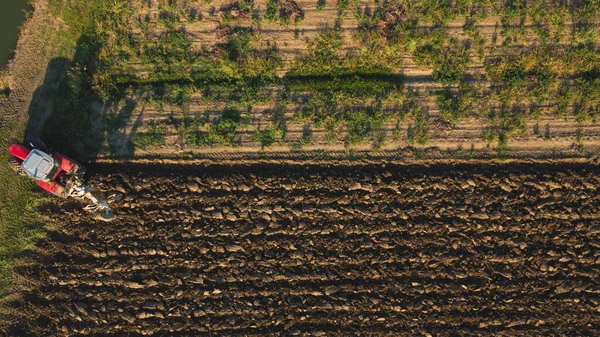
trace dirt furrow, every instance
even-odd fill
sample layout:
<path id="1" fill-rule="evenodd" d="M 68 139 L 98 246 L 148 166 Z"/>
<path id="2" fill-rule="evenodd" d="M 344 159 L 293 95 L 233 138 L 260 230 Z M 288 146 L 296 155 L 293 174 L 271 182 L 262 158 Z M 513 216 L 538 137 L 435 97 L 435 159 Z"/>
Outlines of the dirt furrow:
<path id="1" fill-rule="evenodd" d="M 597 314 L 600 285 L 596 280 L 600 263 L 600 223 L 596 218 L 600 200 L 596 195 L 600 170 L 592 163 L 439 164 L 426 166 L 393 164 L 365 165 L 254 165 L 177 165 L 103 164 L 89 167 L 99 173 L 93 180 L 100 189 L 121 191 L 125 198 L 115 206 L 118 217 L 113 223 L 94 223 L 71 202 L 46 205 L 42 212 L 60 224 L 38 248 L 42 265 L 18 268 L 24 295 L 12 304 L 28 308 L 35 322 L 16 317 L 12 328 L 24 335 L 50 331 L 56 336 L 140 335 L 168 336 L 205 335 L 306 335 L 307 331 L 325 335 L 403 335 L 537 335 L 546 332 L 549 324 L 560 335 L 585 335 L 599 330 Z"/>

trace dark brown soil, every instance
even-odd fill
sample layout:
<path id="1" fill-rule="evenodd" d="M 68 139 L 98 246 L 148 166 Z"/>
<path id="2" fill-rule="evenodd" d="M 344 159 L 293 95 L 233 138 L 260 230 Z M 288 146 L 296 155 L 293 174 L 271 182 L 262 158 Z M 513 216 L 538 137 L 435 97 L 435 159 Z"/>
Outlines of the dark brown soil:
<path id="1" fill-rule="evenodd" d="M 600 332 L 600 232 L 598 187 L 600 170 L 593 164 L 387 165 L 359 166 L 243 165 L 223 166 L 107 165 L 90 168 L 104 173 L 99 180 L 109 188 L 125 191 L 126 197 L 117 208 L 119 218 L 110 224 L 90 221 L 74 203 L 46 206 L 44 211 L 63 227 L 49 233 L 38 252 L 43 265 L 18 268 L 23 295 L 15 301 L 10 336 L 262 336 L 273 335 L 372 336 L 598 336 Z"/>

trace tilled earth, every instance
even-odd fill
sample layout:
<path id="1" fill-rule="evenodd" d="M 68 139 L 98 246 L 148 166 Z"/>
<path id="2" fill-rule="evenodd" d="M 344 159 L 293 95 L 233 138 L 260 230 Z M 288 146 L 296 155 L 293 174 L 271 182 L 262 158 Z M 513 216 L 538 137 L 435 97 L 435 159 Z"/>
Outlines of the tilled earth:
<path id="1" fill-rule="evenodd" d="M 598 336 L 600 332 L 600 271 L 599 168 L 592 164 L 512 164 L 304 166 L 259 164 L 226 166 L 110 165 L 95 167 L 105 187 L 124 191 L 126 196 L 117 208 L 118 220 L 108 224 L 91 221 L 72 202 L 46 207 L 45 211 L 61 226 L 50 233 L 37 252 L 44 264 L 18 268 L 23 290 L 21 298 L 12 303 L 15 315 L 9 335 L 78 336 L 320 335 L 327 336 L 380 335 L 399 336 Z"/>

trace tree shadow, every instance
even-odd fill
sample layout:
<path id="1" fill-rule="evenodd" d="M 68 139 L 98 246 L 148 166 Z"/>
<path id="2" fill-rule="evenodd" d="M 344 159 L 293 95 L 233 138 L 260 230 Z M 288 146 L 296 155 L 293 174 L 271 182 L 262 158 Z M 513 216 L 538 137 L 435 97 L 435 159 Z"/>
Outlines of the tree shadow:
<path id="1" fill-rule="evenodd" d="M 106 139 L 108 146 L 108 151 L 112 156 L 123 157 L 132 157 L 135 152 L 135 146 L 134 137 L 137 132 L 138 128 L 142 125 L 144 117 L 144 109 L 143 107 L 136 119 L 128 131 L 127 126 L 137 105 L 137 101 L 130 98 L 125 100 L 125 105 L 120 106 L 115 102 L 113 107 L 106 107 L 103 113 L 105 122 Z"/>
<path id="2" fill-rule="evenodd" d="M 94 79 L 99 63 L 100 43 L 91 36 L 84 33 L 79 39 L 72 59 L 61 57 L 53 58 L 48 64 L 44 81 L 34 92 L 28 111 L 29 117 L 23 142 L 27 144 L 33 138 L 40 138 L 51 148 L 83 163 L 94 160 L 103 149 L 104 144 L 108 144 L 107 150 L 113 152 L 122 142 L 125 137 L 127 145 L 118 153 L 125 156 L 134 154 L 132 138 L 137 128 L 132 128 L 130 135 L 120 135 L 110 138 L 105 135 L 113 130 L 125 134 L 125 128 L 137 104 L 134 100 L 123 100 L 124 96 L 111 97 L 111 102 L 125 102 L 124 106 L 119 106 L 119 103 L 104 103 L 94 88 Z"/>

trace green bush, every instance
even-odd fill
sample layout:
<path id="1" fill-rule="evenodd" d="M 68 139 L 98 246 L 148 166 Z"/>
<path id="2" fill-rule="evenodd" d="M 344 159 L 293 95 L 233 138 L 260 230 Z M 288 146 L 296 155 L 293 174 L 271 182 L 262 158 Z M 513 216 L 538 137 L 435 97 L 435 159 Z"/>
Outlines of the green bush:
<path id="1" fill-rule="evenodd" d="M 251 139 L 260 143 L 262 148 L 271 146 L 277 141 L 282 141 L 283 135 L 282 131 L 273 125 L 271 125 L 264 129 L 255 131 L 251 136 Z"/>
<path id="2" fill-rule="evenodd" d="M 247 28 L 239 28 L 241 29 L 236 29 L 227 42 L 226 49 L 228 58 L 233 61 L 238 61 L 238 60 L 247 56 L 250 50 L 249 46 L 250 38 L 252 33 L 251 29 Z"/>
<path id="3" fill-rule="evenodd" d="M 576 80 L 573 90 L 576 104 L 576 108 L 574 111 L 576 120 L 579 122 L 588 121 L 590 120 L 595 121 L 600 111 L 600 77 L 594 78 L 580 78 Z"/>
<path id="4" fill-rule="evenodd" d="M 254 10 L 254 1 L 252 0 L 242 0 L 239 7 L 242 12 L 250 13 L 251 12 Z"/>
<path id="5" fill-rule="evenodd" d="M 336 69 L 346 69 L 344 59 L 337 55 L 343 44 L 340 29 L 329 29 L 319 34 L 317 38 L 309 43 L 308 48 L 308 54 L 297 59 L 292 66 L 292 68 L 287 75 L 292 76 L 323 75 L 335 75 Z"/>
<path id="6" fill-rule="evenodd" d="M 370 139 L 374 139 L 375 132 L 378 131 L 386 120 L 386 118 L 382 111 L 378 109 L 368 108 L 364 109 L 361 109 L 357 111 L 350 111 L 346 112 L 344 120 L 347 128 L 348 140 L 350 144 L 358 144 Z"/>
<path id="7" fill-rule="evenodd" d="M 279 4 L 277 0 L 268 0 L 267 5 L 267 7 L 265 13 L 265 20 L 270 23 L 274 21 L 276 16 L 279 9 Z"/>
<path id="8" fill-rule="evenodd" d="M 236 121 L 227 118 L 223 118 L 218 120 L 213 124 L 211 126 L 204 142 L 210 144 L 217 144 L 227 146 L 233 146 L 235 141 L 236 131 L 238 125 Z"/>
<path id="9" fill-rule="evenodd" d="M 562 86 L 558 91 L 556 99 L 557 103 L 557 116 L 562 118 L 566 118 L 568 114 L 568 107 L 572 104 L 573 100 L 571 88 L 564 86 Z"/>
<path id="10" fill-rule="evenodd" d="M 459 12 L 459 7 L 453 7 L 449 1 L 443 0 L 418 0 L 419 7 L 419 11 L 426 19 L 431 21 L 436 24 L 441 24 L 453 19 Z"/>
<path id="11" fill-rule="evenodd" d="M 591 25 L 590 26 L 578 27 L 575 29 L 571 43 L 574 46 L 589 45 L 593 45 L 598 36 L 597 28 Z"/>
<path id="12" fill-rule="evenodd" d="M 398 86 L 400 81 L 392 75 L 389 68 L 382 67 L 358 58 L 354 55 L 340 55 L 339 52 L 342 46 L 341 29 L 329 29 L 321 34 L 309 44 L 309 53 L 297 59 L 292 66 L 291 70 L 286 74 L 285 84 L 287 89 L 294 91 L 329 92 L 333 95 L 341 95 L 345 97 L 372 97 L 380 93 L 387 88 Z"/>
<path id="13" fill-rule="evenodd" d="M 228 146 L 232 146 L 236 145 L 235 140 L 237 127 L 245 122 L 244 121 L 239 111 L 234 109 L 227 108 L 223 110 L 221 117 L 210 126 L 208 134 L 207 143 L 223 145 Z"/>
<path id="14" fill-rule="evenodd" d="M 493 85 L 494 91 L 500 100 L 506 104 L 513 102 L 527 101 L 541 105 L 548 100 L 552 92 L 557 89 L 557 84 L 561 76 L 567 76 L 571 64 L 578 61 L 576 57 L 569 61 L 564 52 L 551 49 L 541 49 L 530 52 L 510 54 L 497 58 L 487 60 L 484 66 L 489 80 Z"/>
<path id="15" fill-rule="evenodd" d="M 459 82 L 466 68 L 470 63 L 470 54 L 468 46 L 460 43 L 455 39 L 450 39 L 446 41 L 441 37 L 436 37 L 429 41 L 416 47 L 413 53 L 413 58 L 418 65 L 428 67 L 433 67 L 433 71 L 432 75 L 433 79 L 443 84 L 453 84 Z"/>
<path id="16" fill-rule="evenodd" d="M 317 1 L 316 10 L 319 12 L 323 10 L 325 8 L 326 4 L 326 0 L 319 0 Z"/>
<path id="17" fill-rule="evenodd" d="M 161 146 L 161 145 L 165 145 L 165 137 L 162 129 L 155 124 L 151 124 L 149 132 L 145 133 L 136 133 L 133 138 L 133 142 L 135 146 L 144 149 Z"/>
<path id="18" fill-rule="evenodd" d="M 448 64 L 444 64 L 438 69 L 434 69 L 432 73 L 432 78 L 436 81 L 446 85 L 451 84 L 458 83 L 460 80 L 464 71 L 465 70 Z"/>
<path id="19" fill-rule="evenodd" d="M 427 111 L 422 107 L 416 107 L 411 110 L 411 114 L 412 118 L 415 123 L 414 127 L 412 129 L 412 134 L 409 134 L 409 138 L 408 140 L 411 144 L 414 143 L 421 145 L 426 145 L 429 139 L 428 133 L 429 129 L 429 115 Z"/>
<path id="20" fill-rule="evenodd" d="M 206 123 L 205 118 L 195 118 L 192 123 L 193 124 L 187 126 L 188 130 L 184 131 L 183 140 L 187 145 L 200 146 L 212 145 L 217 144 L 223 146 L 234 146 L 238 145 L 236 139 L 238 127 L 246 125 L 250 122 L 247 119 L 242 117 L 239 111 L 231 108 L 227 108 L 222 111 L 220 118 L 213 120 L 209 126 L 207 131 L 201 131 L 200 127 Z"/>

